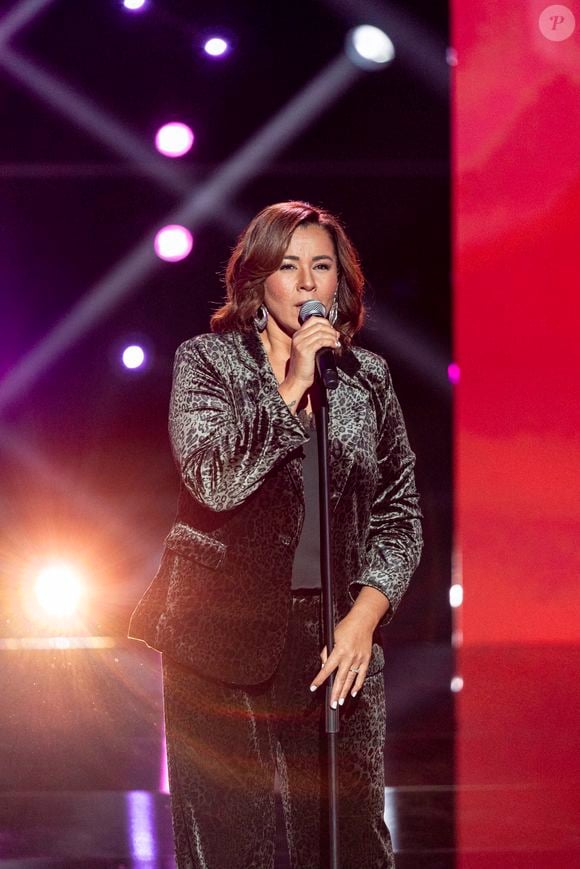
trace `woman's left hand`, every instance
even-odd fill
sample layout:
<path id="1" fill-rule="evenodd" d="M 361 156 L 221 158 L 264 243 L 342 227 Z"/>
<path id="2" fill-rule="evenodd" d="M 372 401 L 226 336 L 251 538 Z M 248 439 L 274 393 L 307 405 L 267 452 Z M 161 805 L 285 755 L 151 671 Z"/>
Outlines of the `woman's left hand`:
<path id="1" fill-rule="evenodd" d="M 331 700 L 331 706 L 342 705 L 349 691 L 353 697 L 362 689 L 370 661 L 375 623 L 364 614 L 359 612 L 355 607 L 336 625 L 334 631 L 334 649 L 329 657 L 325 646 L 321 653 L 322 667 L 311 684 L 312 691 L 322 685 L 332 672 L 336 671 Z"/>
<path id="2" fill-rule="evenodd" d="M 330 703 L 336 709 L 337 702 L 342 705 L 349 691 L 353 697 L 361 690 L 365 679 L 371 656 L 374 630 L 390 607 L 389 599 L 380 591 L 372 587 L 362 585 L 356 600 L 347 616 L 338 623 L 334 630 L 334 649 L 329 657 L 325 646 L 321 653 L 322 667 L 311 684 L 311 691 L 316 690 L 328 677 L 332 672 L 336 672 Z"/>

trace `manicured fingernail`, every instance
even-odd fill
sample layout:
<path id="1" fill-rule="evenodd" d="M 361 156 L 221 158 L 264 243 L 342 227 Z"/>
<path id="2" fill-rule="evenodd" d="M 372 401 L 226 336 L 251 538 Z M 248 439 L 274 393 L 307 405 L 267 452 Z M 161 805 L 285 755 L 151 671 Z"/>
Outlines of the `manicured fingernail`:
<path id="1" fill-rule="evenodd" d="M 340 698 L 339 703 L 340 706 L 344 705 L 345 699 L 346 698 Z"/>
<path id="2" fill-rule="evenodd" d="M 335 699 L 331 704 L 331 708 L 336 709 L 337 707 L 337 702 Z"/>
<path id="3" fill-rule="evenodd" d="M 318 686 L 314 685 L 310 685 L 310 691 L 312 692 L 316 691 Z"/>
<path id="4" fill-rule="evenodd" d="M 352 691 L 351 693 L 351 697 L 353 697 L 353 698 L 357 696 L 357 691 Z"/>

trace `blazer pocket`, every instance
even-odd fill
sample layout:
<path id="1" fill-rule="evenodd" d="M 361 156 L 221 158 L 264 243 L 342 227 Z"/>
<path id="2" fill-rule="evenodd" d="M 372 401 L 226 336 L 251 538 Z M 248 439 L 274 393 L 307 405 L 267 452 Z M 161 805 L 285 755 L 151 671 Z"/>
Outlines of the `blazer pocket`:
<path id="1" fill-rule="evenodd" d="M 227 545 L 183 523 L 177 522 L 165 539 L 165 546 L 172 551 L 180 555 L 200 563 L 209 568 L 216 570 L 222 565 L 227 549 Z"/>

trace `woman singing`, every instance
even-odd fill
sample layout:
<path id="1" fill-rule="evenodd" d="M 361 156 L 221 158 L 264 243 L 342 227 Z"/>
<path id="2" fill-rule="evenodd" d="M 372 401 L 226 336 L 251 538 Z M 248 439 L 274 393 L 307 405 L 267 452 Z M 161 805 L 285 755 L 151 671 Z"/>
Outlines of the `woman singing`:
<path id="1" fill-rule="evenodd" d="M 414 460 L 386 363 L 377 355 L 350 345 L 363 320 L 363 278 L 354 247 L 333 214 L 297 200 L 268 206 L 256 216 L 242 234 L 226 268 L 227 300 L 211 319 L 212 332 L 186 341 L 177 351 L 170 408 L 170 438 L 181 481 L 177 518 L 167 538 L 159 571 L 132 615 L 130 634 L 163 653 L 164 698 L 173 823 L 179 869 L 273 869 L 275 848 L 274 774 L 278 773 L 292 869 L 318 869 L 326 865 L 326 810 L 324 801 L 325 679 L 336 673 L 331 702 L 341 707 L 338 743 L 341 866 L 345 869 L 391 869 L 394 865 L 390 835 L 383 819 L 385 713 L 382 650 L 375 631 L 392 618 L 418 562 L 421 548 L 420 515 L 413 474 Z M 335 587 L 335 647 L 328 657 L 322 641 L 318 506 L 318 471 L 313 409 L 316 405 L 315 353 L 325 347 L 334 349 L 340 384 L 328 393 L 333 576 Z M 329 314 L 299 322 L 300 305 L 310 299 L 319 300 Z"/>

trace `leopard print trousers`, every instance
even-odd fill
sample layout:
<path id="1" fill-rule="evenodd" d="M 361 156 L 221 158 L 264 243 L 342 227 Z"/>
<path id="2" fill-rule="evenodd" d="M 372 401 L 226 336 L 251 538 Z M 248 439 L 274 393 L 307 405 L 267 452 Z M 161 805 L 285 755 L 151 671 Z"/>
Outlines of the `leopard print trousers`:
<path id="1" fill-rule="evenodd" d="M 320 594 L 293 597 L 289 633 L 280 665 L 270 681 L 256 686 L 234 686 L 209 680 L 164 656 L 163 662 L 166 733 L 175 845 L 178 869 L 273 869 L 275 849 L 274 771 L 278 771 L 290 858 L 292 869 L 322 869 L 327 866 L 327 812 L 322 795 L 325 789 L 324 687 L 312 694 L 308 685 L 320 668 Z M 384 822 L 384 776 L 385 698 L 382 672 L 369 676 L 356 699 L 348 697 L 340 713 L 340 732 L 338 736 L 340 860 L 341 869 L 395 869 L 390 833 Z"/>

